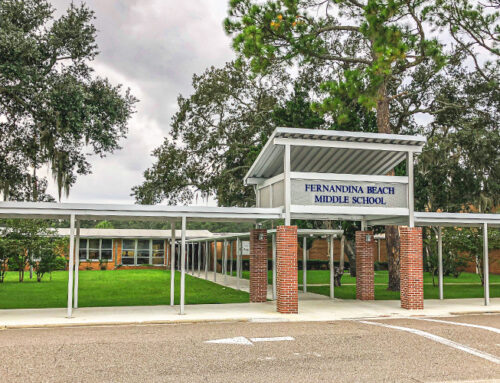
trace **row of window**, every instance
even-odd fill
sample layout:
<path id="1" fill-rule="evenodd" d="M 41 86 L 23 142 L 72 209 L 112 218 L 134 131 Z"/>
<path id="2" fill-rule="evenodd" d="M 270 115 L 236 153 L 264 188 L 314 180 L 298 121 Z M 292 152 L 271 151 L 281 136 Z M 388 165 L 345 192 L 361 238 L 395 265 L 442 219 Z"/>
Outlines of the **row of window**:
<path id="1" fill-rule="evenodd" d="M 163 240 L 141 239 L 124 239 L 122 242 L 122 265 L 140 265 L 149 264 L 160 265 L 164 264 L 165 249 Z M 112 261 L 113 257 L 112 239 L 80 239 L 80 245 L 79 254 L 80 260 L 85 261 L 99 260 Z"/>

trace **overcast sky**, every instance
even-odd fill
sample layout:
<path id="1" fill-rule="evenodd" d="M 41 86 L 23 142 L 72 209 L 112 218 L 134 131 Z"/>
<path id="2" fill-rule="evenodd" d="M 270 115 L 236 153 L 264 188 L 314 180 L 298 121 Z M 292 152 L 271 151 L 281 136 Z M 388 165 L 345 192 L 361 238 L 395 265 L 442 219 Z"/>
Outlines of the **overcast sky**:
<path id="1" fill-rule="evenodd" d="M 222 24 L 227 8 L 227 0 L 204 0 L 190 1 L 168 0 L 86 0 L 87 5 L 96 12 L 95 24 L 98 30 L 97 41 L 101 52 L 93 64 L 97 74 L 108 77 L 114 84 L 121 84 L 131 88 L 132 92 L 140 101 L 137 107 L 137 112 L 130 121 L 128 138 L 121 143 L 122 149 L 102 159 L 90 157 L 93 173 L 86 176 L 79 176 L 68 197 L 61 202 L 133 203 L 134 199 L 130 195 L 132 186 L 142 183 L 144 170 L 152 164 L 151 150 L 160 145 L 169 130 L 170 119 L 176 111 L 176 98 L 181 93 L 187 96 L 191 91 L 191 80 L 193 73 L 200 73 L 209 66 L 220 66 L 234 57 L 230 45 L 230 38 L 225 35 Z M 51 0 L 60 13 L 70 4 L 72 0 Z M 52 181 L 49 192 L 57 197 L 57 191 Z"/>

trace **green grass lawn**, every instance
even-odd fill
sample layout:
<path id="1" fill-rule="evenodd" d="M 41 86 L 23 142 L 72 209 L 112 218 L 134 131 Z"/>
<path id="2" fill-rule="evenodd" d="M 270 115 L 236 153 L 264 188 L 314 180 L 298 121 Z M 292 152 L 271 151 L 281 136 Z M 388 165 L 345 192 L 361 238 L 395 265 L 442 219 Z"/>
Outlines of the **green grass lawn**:
<path id="1" fill-rule="evenodd" d="M 445 299 L 461 298 L 480 298 L 484 296 L 484 291 L 478 275 L 471 273 L 461 273 L 459 277 L 455 278 L 451 276 L 444 276 L 444 295 Z M 307 270 L 307 277 L 308 291 L 329 296 L 330 292 L 329 285 L 330 274 L 328 270 Z M 399 292 L 387 291 L 388 277 L 388 271 L 375 271 L 375 300 L 383 300 L 400 299 Z M 345 299 L 355 299 L 356 293 L 355 283 L 357 278 L 351 277 L 348 273 L 343 275 L 342 280 L 342 287 L 335 287 L 335 297 Z M 432 276 L 427 271 L 424 275 L 424 295 L 425 299 L 439 299 L 439 288 L 432 285 Z M 490 297 L 500 297 L 500 275 L 494 275 L 490 274 Z M 302 283 L 302 271 L 299 269 L 298 278 L 300 286 Z M 272 284 L 272 272 L 268 271 L 268 278 L 269 284 Z M 249 278 L 249 271 L 243 271 L 242 276 L 247 279 Z M 326 286 L 311 286 L 315 284 L 322 284 Z M 435 276 L 435 284 L 439 280 Z"/>
<path id="2" fill-rule="evenodd" d="M 170 272 L 163 270 L 108 270 L 106 271 L 79 271 L 79 307 L 116 306 L 161 305 L 170 304 Z M 18 283 L 18 272 L 8 272 L 4 283 L 0 283 L 0 309 L 17 308 L 34 308 L 65 307 L 67 303 L 67 272 L 53 272 L 51 282 L 47 274 L 39 284 L 35 277 L 31 281 L 27 272 L 24 283 Z M 237 303 L 250 301 L 248 293 L 221 286 L 212 282 L 186 275 L 186 304 L 223 303 Z M 180 273 L 176 272 L 175 277 L 175 303 L 179 304 L 180 280 Z"/>

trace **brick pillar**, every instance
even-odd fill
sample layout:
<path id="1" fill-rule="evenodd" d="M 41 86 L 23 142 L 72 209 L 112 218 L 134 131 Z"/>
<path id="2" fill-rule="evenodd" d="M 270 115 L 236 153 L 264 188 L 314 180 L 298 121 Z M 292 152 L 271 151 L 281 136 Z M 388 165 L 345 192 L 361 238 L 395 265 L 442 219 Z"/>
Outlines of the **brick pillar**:
<path id="1" fill-rule="evenodd" d="M 266 302 L 267 298 L 267 230 L 263 229 L 256 229 L 250 231 L 250 302 Z"/>
<path id="2" fill-rule="evenodd" d="M 404 226 L 399 228 L 400 234 L 400 285 L 401 307 L 407 309 L 424 309 L 423 279 L 423 249 L 422 228 Z"/>
<path id="3" fill-rule="evenodd" d="M 375 249 L 375 241 L 373 235 L 373 231 L 356 231 L 355 235 L 356 257 L 356 299 L 363 300 L 374 300 L 374 261 L 373 256 Z"/>
<path id="4" fill-rule="evenodd" d="M 298 314 L 298 278 L 297 255 L 298 244 L 297 233 L 297 226 L 278 226 L 276 230 L 277 256 L 276 266 L 277 270 L 277 312 L 285 314 Z"/>

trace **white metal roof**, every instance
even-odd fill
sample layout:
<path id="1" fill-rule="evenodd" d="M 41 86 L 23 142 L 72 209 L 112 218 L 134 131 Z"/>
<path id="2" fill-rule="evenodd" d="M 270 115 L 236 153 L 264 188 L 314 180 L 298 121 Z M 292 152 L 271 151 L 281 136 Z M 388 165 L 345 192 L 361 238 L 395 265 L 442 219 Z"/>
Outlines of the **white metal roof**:
<path id="1" fill-rule="evenodd" d="M 269 178 L 283 172 L 284 150 L 284 144 L 291 144 L 291 172 L 312 172 L 327 173 L 384 175 L 405 159 L 407 152 L 421 152 L 426 142 L 426 138 L 422 136 L 416 136 L 372 133 L 286 128 L 277 128 L 273 133 L 245 177 L 245 182 L 249 184 L 259 183 L 256 179 Z"/>
<path id="2" fill-rule="evenodd" d="M 80 228 L 80 238 L 112 238 L 114 239 L 129 238 L 135 239 L 139 238 L 156 239 L 171 239 L 171 230 L 140 229 L 109 229 L 87 228 Z M 190 239 L 193 238 L 214 236 L 214 234 L 207 230 L 186 230 L 186 238 Z M 57 228 L 56 232 L 58 236 L 70 236 L 70 228 Z M 176 229 L 176 238 L 181 239 L 181 231 Z"/>
<path id="3" fill-rule="evenodd" d="M 448 213 L 426 212 L 415 212 L 414 214 L 416 226 L 458 226 L 456 227 L 465 226 L 480 226 L 487 222 L 489 227 L 500 227 L 500 214 L 485 214 L 463 213 Z"/>
<path id="4" fill-rule="evenodd" d="M 108 204 L 61 203 L 21 202 L 0 202 L 0 218 L 29 218 L 52 219 L 67 219 L 73 214 L 80 220 L 126 220 L 159 221 L 171 222 L 180 220 L 183 216 L 193 221 L 251 221 L 282 218 L 282 210 L 278 208 L 256 208 L 222 207 L 173 206 L 159 205 L 130 205 Z"/>
<path id="5" fill-rule="evenodd" d="M 249 238 L 250 234 L 249 231 L 245 233 L 212 233 L 212 238 L 205 237 L 201 237 L 192 239 L 188 242 L 202 242 L 208 240 L 224 240 L 240 238 L 240 239 Z M 298 229 L 297 232 L 298 236 L 322 236 L 331 235 L 338 236 L 343 234 L 344 230 L 322 229 Z M 277 229 L 270 229 L 266 231 L 269 234 L 275 234 Z"/>

